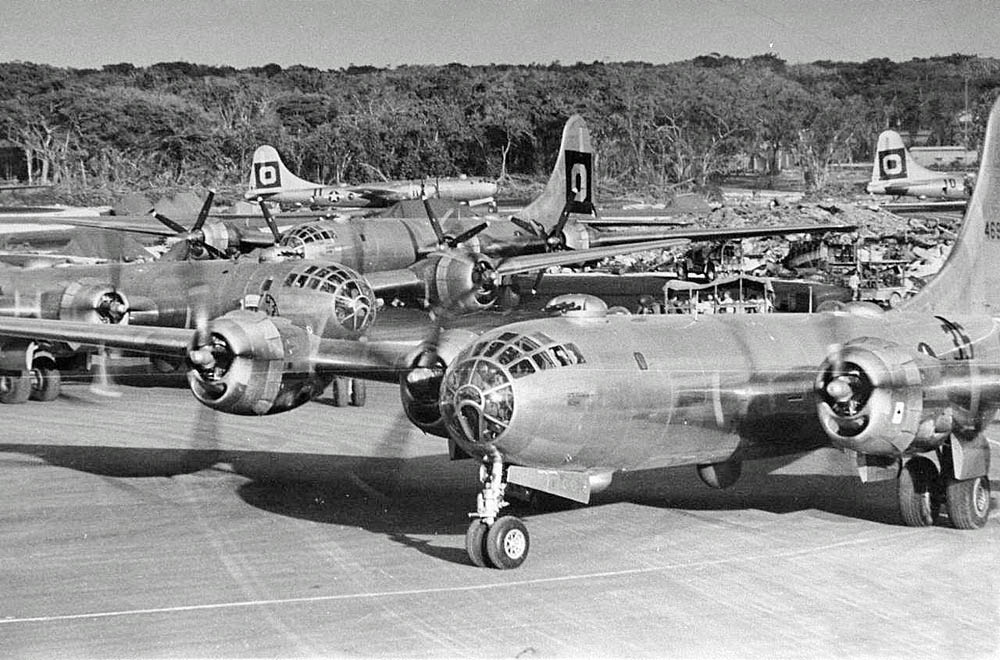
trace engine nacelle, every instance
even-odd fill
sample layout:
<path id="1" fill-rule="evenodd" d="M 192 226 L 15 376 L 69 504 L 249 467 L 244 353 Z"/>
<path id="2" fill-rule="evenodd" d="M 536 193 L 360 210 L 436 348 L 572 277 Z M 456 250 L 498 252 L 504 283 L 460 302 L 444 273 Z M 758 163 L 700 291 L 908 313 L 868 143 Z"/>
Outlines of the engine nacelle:
<path id="1" fill-rule="evenodd" d="M 123 293 L 108 284 L 89 279 L 85 279 L 67 283 L 62 286 L 28 296 L 15 293 L 0 297 L 0 315 L 7 316 L 100 323 L 120 323 L 125 319 L 130 307 L 129 302 Z"/>
<path id="2" fill-rule="evenodd" d="M 284 318 L 268 316 L 262 313 L 237 309 L 212 322 L 208 349 L 212 357 L 211 363 L 193 367 L 187 375 L 193 395 L 204 405 L 223 412 L 245 415 L 265 415 L 287 411 L 302 405 L 321 392 L 326 384 L 312 367 L 310 359 L 317 338 Z"/>
<path id="3" fill-rule="evenodd" d="M 442 304 L 449 310 L 455 313 L 469 313 L 484 310 L 493 306 L 499 294 L 499 289 L 494 261 L 484 255 L 474 252 L 449 251 L 432 255 L 420 265 L 418 273 L 427 283 L 427 299 L 432 304 Z"/>
<path id="4" fill-rule="evenodd" d="M 954 429 L 954 412 L 947 385 L 942 387 L 949 364 L 921 353 L 908 350 L 895 343 L 875 338 L 861 338 L 849 342 L 824 361 L 816 380 L 817 408 L 821 424 L 834 446 L 872 455 L 892 456 L 939 447 Z M 961 369 L 968 366 L 953 361 L 954 366 Z"/>
<path id="5" fill-rule="evenodd" d="M 206 223 L 200 230 L 202 234 L 204 242 L 224 254 L 227 254 L 230 248 L 238 248 L 241 242 L 241 238 L 237 229 L 221 222 Z M 211 258 L 211 255 L 206 254 L 200 254 L 195 258 Z"/>
<path id="6" fill-rule="evenodd" d="M 447 366 L 476 335 L 472 332 L 461 330 L 451 330 L 441 334 L 436 346 L 424 346 L 412 357 L 410 369 L 400 377 L 400 390 L 402 405 L 409 420 L 423 432 L 449 438 L 440 409 L 440 387 Z"/>

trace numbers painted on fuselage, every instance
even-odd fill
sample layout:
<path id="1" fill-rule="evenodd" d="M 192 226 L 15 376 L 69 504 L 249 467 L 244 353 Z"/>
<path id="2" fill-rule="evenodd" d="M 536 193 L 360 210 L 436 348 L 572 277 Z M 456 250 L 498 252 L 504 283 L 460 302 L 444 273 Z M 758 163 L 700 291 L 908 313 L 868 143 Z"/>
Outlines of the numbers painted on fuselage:
<path id="1" fill-rule="evenodd" d="M 1000 221 L 985 221 L 985 230 L 984 232 L 987 239 L 992 240 L 1000 240 Z"/>

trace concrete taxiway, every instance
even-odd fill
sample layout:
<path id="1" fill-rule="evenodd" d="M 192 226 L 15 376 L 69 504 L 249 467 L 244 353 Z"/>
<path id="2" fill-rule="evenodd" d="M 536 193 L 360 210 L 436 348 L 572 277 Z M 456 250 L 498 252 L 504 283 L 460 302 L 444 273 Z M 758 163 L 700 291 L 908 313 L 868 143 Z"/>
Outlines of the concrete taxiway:
<path id="1" fill-rule="evenodd" d="M 477 485 L 475 463 L 447 461 L 443 441 L 411 430 L 400 412 L 395 388 L 371 385 L 367 408 L 335 408 L 319 402 L 267 419 L 207 414 L 183 389 L 123 386 L 120 399 L 94 398 L 83 385 L 69 386 L 57 401 L 0 407 L 4 427 L 0 449 L 0 586 L 0 657 L 258 657 L 321 656 L 462 657 L 994 657 L 1000 653 L 1000 513 L 980 531 L 904 528 L 895 522 L 892 484 L 861 485 L 835 451 L 744 467 L 744 479 L 728 492 L 713 491 L 700 484 L 692 468 L 625 475 L 592 506 L 523 514 L 532 536 L 531 554 L 523 568 L 505 572 L 473 568 L 464 554 L 464 533 Z M 994 481 L 999 484 L 1000 448 L 994 444 Z"/>

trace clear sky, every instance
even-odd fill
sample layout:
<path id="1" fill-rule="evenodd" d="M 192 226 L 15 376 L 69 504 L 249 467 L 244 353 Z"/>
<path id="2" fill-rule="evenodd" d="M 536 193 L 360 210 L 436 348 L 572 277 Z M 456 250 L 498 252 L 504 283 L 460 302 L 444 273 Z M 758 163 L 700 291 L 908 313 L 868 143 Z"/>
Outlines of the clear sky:
<path id="1" fill-rule="evenodd" d="M 739 57 L 771 52 L 792 63 L 818 60 L 861 61 L 876 57 L 904 60 L 958 52 L 1000 58 L 1000 0 L 507 0 L 421 0 L 244 0 L 0 0 L 0 61 L 18 60 L 81 68 L 124 62 L 143 66 L 168 60 L 243 68 L 273 62 L 285 67 L 297 63 L 329 70 L 355 65 L 532 63 L 614 61 L 672 62 L 714 52 Z"/>

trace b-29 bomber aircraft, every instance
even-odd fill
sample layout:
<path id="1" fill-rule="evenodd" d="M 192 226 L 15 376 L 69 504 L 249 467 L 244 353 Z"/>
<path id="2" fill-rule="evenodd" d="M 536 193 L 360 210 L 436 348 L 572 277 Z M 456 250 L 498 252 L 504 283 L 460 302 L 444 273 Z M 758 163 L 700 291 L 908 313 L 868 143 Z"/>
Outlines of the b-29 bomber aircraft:
<path id="1" fill-rule="evenodd" d="M 189 383 L 199 402 L 230 414 L 267 414 L 304 404 L 317 381 L 334 373 L 398 382 L 408 418 L 422 430 L 445 437 L 461 452 L 479 459 L 482 485 L 465 541 L 472 563 L 506 569 L 520 566 L 529 554 L 530 536 L 520 519 L 504 513 L 511 484 L 585 503 L 620 471 L 692 465 L 707 485 L 724 488 L 737 480 L 743 461 L 833 446 L 853 454 L 862 480 L 895 479 L 901 521 L 913 527 L 935 525 L 944 509 L 953 528 L 974 530 L 987 524 L 990 506 L 990 449 L 984 428 L 1000 408 L 1000 275 L 995 267 L 1000 255 L 1000 101 L 991 112 L 977 186 L 952 253 L 935 280 L 897 310 L 881 311 L 859 302 L 820 314 L 746 315 L 568 315 L 504 325 L 479 335 L 443 330 L 419 343 L 324 338 L 260 312 L 236 311 L 191 330 L 103 325 L 29 319 L 0 319 L 0 335 L 108 345 L 189 359 Z"/>
<path id="2" fill-rule="evenodd" d="M 896 197 L 907 196 L 946 200 L 968 200 L 972 188 L 973 180 L 963 173 L 936 172 L 925 168 L 916 161 L 905 146 L 901 137 L 895 130 L 885 130 L 878 136 L 871 178 L 866 188 L 870 194 L 890 195 Z"/>
<path id="3" fill-rule="evenodd" d="M 465 202 L 473 205 L 492 202 L 498 190 L 496 182 L 487 179 L 464 176 L 456 177 L 430 177 L 415 181 L 402 180 L 373 182 L 354 185 L 323 185 L 303 180 L 288 170 L 275 148 L 269 145 L 262 145 L 255 150 L 252 161 L 249 188 L 244 194 L 245 199 L 254 200 L 260 198 L 285 205 L 298 205 L 313 208 L 342 207 L 386 207 L 398 201 L 409 199 L 439 198 Z"/>

